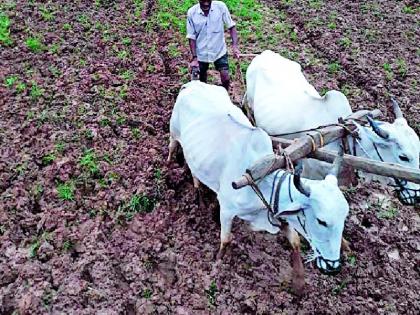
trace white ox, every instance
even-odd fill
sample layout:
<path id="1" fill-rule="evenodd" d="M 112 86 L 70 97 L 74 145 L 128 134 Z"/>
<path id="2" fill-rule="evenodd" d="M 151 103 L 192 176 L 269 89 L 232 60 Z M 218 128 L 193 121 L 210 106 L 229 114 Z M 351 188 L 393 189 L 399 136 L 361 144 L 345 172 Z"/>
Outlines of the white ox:
<path id="1" fill-rule="evenodd" d="M 318 127 L 327 124 L 336 123 L 339 117 L 345 118 L 352 113 L 348 100 L 342 92 L 331 90 L 321 97 L 312 85 L 305 78 L 298 63 L 287 59 L 271 51 L 265 51 L 253 59 L 247 71 L 247 89 L 246 96 L 249 106 L 253 112 L 256 124 L 272 135 L 291 133 Z M 353 148 L 353 140 L 349 141 L 352 154 L 373 159 L 399 164 L 403 166 L 419 169 L 419 161 L 420 144 L 418 136 L 403 117 L 398 105 L 394 101 L 395 122 L 391 123 L 370 120 L 370 127 L 365 127 L 357 124 L 360 139 Z M 413 205 L 420 202 L 420 185 L 391 178 L 383 178 L 375 177 L 391 185 L 396 185 L 399 199 L 405 204 Z M 315 179 L 324 177 L 329 163 L 306 159 L 304 166 L 304 176 Z M 339 140 L 326 146 L 330 150 L 338 151 Z"/>
<path id="2" fill-rule="evenodd" d="M 170 161 L 178 145 L 181 144 L 184 156 L 194 178 L 203 183 L 216 193 L 220 205 L 221 243 L 218 257 L 221 257 L 226 245 L 231 241 L 231 232 L 232 220 L 236 216 L 250 223 L 252 229 L 277 233 L 280 229 L 269 222 L 267 210 L 262 202 L 249 186 L 238 190 L 232 189 L 232 182 L 244 174 L 245 170 L 262 157 L 273 154 L 272 144 L 269 136 L 262 129 L 253 127 L 240 109 L 232 104 L 225 89 L 217 86 L 208 85 L 198 81 L 193 81 L 183 86 L 176 101 L 170 121 L 170 140 L 168 162 Z M 324 180 L 310 180 L 287 174 L 282 177 L 285 171 L 279 170 L 263 178 L 258 185 L 265 199 L 269 201 L 274 208 L 279 209 L 277 213 L 279 218 L 283 218 L 288 222 L 287 235 L 299 257 L 299 238 L 295 230 L 308 240 L 314 252 L 311 258 L 316 260 L 317 267 L 324 273 L 336 274 L 340 268 L 340 248 L 344 222 L 349 210 L 348 204 L 338 187 L 336 175 L 339 166 L 335 165 L 331 174 L 327 175 Z M 293 264 L 301 265 L 301 260 Z M 279 222 L 273 217 L 273 222 Z"/>

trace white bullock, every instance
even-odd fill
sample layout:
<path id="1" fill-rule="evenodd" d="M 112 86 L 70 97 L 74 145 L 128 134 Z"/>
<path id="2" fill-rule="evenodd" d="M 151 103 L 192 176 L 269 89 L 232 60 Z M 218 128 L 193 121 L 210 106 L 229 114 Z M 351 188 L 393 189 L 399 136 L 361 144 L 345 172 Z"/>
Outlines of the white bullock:
<path id="1" fill-rule="evenodd" d="M 262 129 L 253 127 L 240 109 L 232 104 L 225 89 L 221 87 L 210 85 L 197 81 L 193 81 L 183 86 L 176 101 L 170 121 L 170 140 L 168 161 L 170 161 L 179 143 L 182 147 L 185 159 L 194 177 L 207 186 L 216 193 L 220 206 L 221 236 L 221 244 L 218 257 L 221 257 L 226 245 L 231 241 L 231 232 L 232 220 L 236 216 L 250 223 L 252 229 L 277 233 L 280 228 L 271 224 L 268 218 L 267 209 L 250 187 L 234 190 L 231 183 L 244 174 L 245 170 L 262 157 L 273 154 L 272 144 L 269 136 Z M 257 185 L 273 208 L 278 209 L 277 216 L 286 220 L 288 224 L 287 235 L 295 251 L 299 251 L 299 238 L 295 231 L 296 230 L 307 239 L 314 252 L 312 259 L 316 259 L 317 267 L 323 272 L 331 274 L 337 273 L 340 268 L 340 250 L 343 227 L 349 209 L 348 204 L 338 187 L 336 175 L 338 165 L 334 173 L 326 176 L 324 180 L 310 180 L 287 174 L 282 169 L 263 178 Z M 273 217 L 273 221 L 278 223 L 277 219 Z M 300 261 L 295 263 L 301 265 Z"/>
<path id="2" fill-rule="evenodd" d="M 339 117 L 345 118 L 351 114 L 352 110 L 346 97 L 342 92 L 331 90 L 321 97 L 312 85 L 306 80 L 298 63 L 287 59 L 271 51 L 265 51 L 253 59 L 247 71 L 247 90 L 246 95 L 249 106 L 252 109 L 257 126 L 261 127 L 271 135 L 276 135 L 296 132 L 313 128 L 328 124 L 336 123 Z M 360 138 L 353 148 L 353 139 L 349 139 L 350 147 L 352 154 L 373 159 L 399 164 L 403 166 L 419 169 L 419 161 L 420 144 L 418 136 L 403 117 L 398 105 L 394 100 L 395 121 L 391 123 L 370 120 L 370 127 L 357 125 Z M 413 205 L 420 202 L 420 185 L 391 178 L 379 178 L 383 182 L 397 186 L 398 197 L 402 203 Z M 326 172 L 328 164 L 314 160 L 305 160 L 304 176 L 312 178 L 322 178 Z M 338 141 L 325 146 L 331 150 L 338 150 L 339 143 Z"/>

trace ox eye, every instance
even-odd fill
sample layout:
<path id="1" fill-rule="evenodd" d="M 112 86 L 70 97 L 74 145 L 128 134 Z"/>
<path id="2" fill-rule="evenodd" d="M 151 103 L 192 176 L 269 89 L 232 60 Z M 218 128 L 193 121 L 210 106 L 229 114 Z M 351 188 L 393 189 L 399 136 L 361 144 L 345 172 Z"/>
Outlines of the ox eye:
<path id="1" fill-rule="evenodd" d="M 323 226 L 327 227 L 327 223 L 326 222 L 319 219 L 317 219 L 318 223 Z"/>
<path id="2" fill-rule="evenodd" d="M 400 155 L 399 158 L 400 160 L 405 162 L 409 162 L 409 158 L 408 157 L 404 155 Z"/>

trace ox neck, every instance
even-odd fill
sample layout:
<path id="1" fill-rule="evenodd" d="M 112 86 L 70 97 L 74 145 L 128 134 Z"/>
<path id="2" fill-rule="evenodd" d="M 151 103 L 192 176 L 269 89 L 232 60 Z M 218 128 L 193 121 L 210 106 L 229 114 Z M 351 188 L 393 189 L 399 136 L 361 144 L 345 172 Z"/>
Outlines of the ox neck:
<path id="1" fill-rule="evenodd" d="M 293 182 L 293 175 L 289 173 L 290 174 L 286 174 L 280 187 L 278 199 L 278 210 L 280 211 L 289 209 L 291 205 L 295 202 L 303 203 L 302 198 L 306 198 L 303 194 L 298 191 Z M 277 171 L 265 177 L 258 185 L 264 197 L 269 204 L 274 208 L 275 190 L 279 183 L 282 178 L 281 178 L 285 171 Z M 306 178 L 301 180 L 306 181 Z"/>

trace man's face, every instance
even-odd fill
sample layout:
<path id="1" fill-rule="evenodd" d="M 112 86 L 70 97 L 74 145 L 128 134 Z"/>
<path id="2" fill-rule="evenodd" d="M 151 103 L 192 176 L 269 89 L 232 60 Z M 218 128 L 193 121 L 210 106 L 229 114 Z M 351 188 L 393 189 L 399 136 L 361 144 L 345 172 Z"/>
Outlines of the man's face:
<path id="1" fill-rule="evenodd" d="M 210 9 L 212 0 L 199 0 L 200 6 L 200 7 L 204 13 L 208 13 Z"/>

